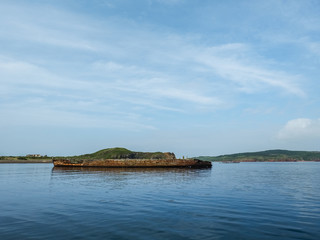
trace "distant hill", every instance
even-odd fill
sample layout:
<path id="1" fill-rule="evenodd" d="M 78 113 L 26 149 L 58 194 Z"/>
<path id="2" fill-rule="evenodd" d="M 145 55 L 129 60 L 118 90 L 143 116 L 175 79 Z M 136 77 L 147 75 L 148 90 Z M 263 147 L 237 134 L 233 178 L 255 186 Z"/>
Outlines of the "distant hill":
<path id="1" fill-rule="evenodd" d="M 247 162 L 268 161 L 272 161 L 270 162 L 277 161 L 283 162 L 290 161 L 320 161 L 320 151 L 300 151 L 278 150 L 268 150 L 266 151 L 241 153 L 225 155 L 215 156 L 204 156 L 196 157 L 197 159 L 209 161 L 232 162 Z"/>
<path id="2" fill-rule="evenodd" d="M 77 156 L 67 157 L 65 158 L 72 159 L 84 159 L 82 160 L 89 159 L 93 160 L 98 159 L 175 159 L 175 157 L 174 153 L 152 152 L 137 152 L 131 151 L 125 148 L 121 148 L 117 147 L 118 148 L 109 148 L 101 150 L 91 154 L 86 154 Z"/>

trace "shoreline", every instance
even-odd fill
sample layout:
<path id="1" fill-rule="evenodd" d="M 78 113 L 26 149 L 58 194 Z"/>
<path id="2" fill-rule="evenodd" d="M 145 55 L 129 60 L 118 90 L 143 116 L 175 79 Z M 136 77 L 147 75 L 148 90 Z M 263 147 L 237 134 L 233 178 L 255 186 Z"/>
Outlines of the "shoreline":
<path id="1" fill-rule="evenodd" d="M 53 160 L 51 159 L 47 159 L 49 160 L 0 160 L 0 164 L 21 163 L 21 164 L 36 163 L 53 163 Z M 304 160 L 298 160 L 284 161 L 278 160 L 280 161 L 213 161 L 210 163 L 240 163 L 245 162 L 250 163 L 255 162 L 253 163 L 262 162 L 320 162 L 320 160 L 312 160 L 308 161 Z"/>
<path id="2" fill-rule="evenodd" d="M 3 163 L 20 163 L 24 164 L 29 163 L 52 163 L 52 159 L 47 159 L 49 160 L 0 160 L 0 164 Z"/>
<path id="3" fill-rule="evenodd" d="M 320 162 L 320 160 L 268 160 L 264 161 L 252 160 L 235 160 L 233 161 L 214 161 L 212 162 L 227 163 L 241 163 L 243 162 L 248 163 L 265 162 Z"/>

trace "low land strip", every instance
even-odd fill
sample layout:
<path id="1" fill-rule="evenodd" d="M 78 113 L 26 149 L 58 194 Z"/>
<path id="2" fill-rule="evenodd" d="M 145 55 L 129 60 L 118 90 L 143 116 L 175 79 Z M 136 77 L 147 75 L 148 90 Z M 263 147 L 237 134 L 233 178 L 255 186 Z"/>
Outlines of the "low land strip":
<path id="1" fill-rule="evenodd" d="M 233 163 L 242 162 L 287 162 L 310 161 L 320 161 L 320 151 L 300 151 L 278 150 L 266 150 L 268 151 L 252 152 L 240 153 L 224 155 L 216 156 L 200 156 L 195 158 L 206 161 L 219 162 Z"/>

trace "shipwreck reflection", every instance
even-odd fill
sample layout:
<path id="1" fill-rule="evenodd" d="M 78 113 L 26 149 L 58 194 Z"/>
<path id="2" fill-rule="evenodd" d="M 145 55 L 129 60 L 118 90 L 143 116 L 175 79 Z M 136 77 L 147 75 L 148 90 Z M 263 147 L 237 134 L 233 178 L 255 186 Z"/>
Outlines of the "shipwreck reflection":
<path id="1" fill-rule="evenodd" d="M 149 172 L 147 173 L 154 172 L 177 172 L 184 173 L 209 171 L 210 173 L 211 168 L 179 168 L 171 167 L 167 168 L 163 167 L 146 167 L 128 168 L 114 167 L 110 168 L 96 167 L 53 167 L 52 172 L 112 172 L 116 173 L 129 172 Z"/>
<path id="2" fill-rule="evenodd" d="M 200 169 L 178 168 L 96 168 L 92 167 L 88 168 L 76 167 L 53 167 L 51 177 L 51 181 L 74 182 L 91 185 L 100 184 L 114 184 L 119 185 L 125 184 L 134 185 L 139 182 L 149 183 L 154 182 L 166 184 L 170 184 L 175 183 L 201 181 L 201 179 L 210 177 L 211 173 L 211 169 Z"/>

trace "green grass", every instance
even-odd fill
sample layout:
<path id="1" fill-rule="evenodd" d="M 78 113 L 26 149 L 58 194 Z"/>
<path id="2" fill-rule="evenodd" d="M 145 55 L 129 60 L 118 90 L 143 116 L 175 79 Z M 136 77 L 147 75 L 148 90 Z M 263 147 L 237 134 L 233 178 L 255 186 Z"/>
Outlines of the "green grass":
<path id="1" fill-rule="evenodd" d="M 53 158 L 65 159 L 69 159 L 74 162 L 83 160 L 87 160 L 110 159 L 162 159 L 175 158 L 174 153 L 151 152 L 137 152 L 131 151 L 125 148 L 121 148 L 117 147 L 118 148 L 109 148 L 98 151 L 94 153 L 81 155 L 77 156 L 69 156 L 55 157 Z M 28 161 L 32 162 L 39 161 L 39 162 L 44 161 L 49 161 L 53 159 L 52 157 L 42 156 L 44 157 L 38 157 L 18 156 L 0 156 L 0 161 L 6 162 L 10 161 L 11 162 L 17 161 L 18 162 L 24 161 L 28 162 Z"/>
<path id="2" fill-rule="evenodd" d="M 204 156 L 196 157 L 197 159 L 209 161 L 245 161 L 251 160 L 256 161 L 292 161 L 319 161 L 320 159 L 320 152 L 318 151 L 299 151 L 277 150 L 266 150 L 268 151 L 254 152 L 250 152 L 233 154 L 216 156 Z"/>
<path id="3" fill-rule="evenodd" d="M 90 160 L 105 159 L 164 159 L 168 158 L 168 154 L 167 153 L 157 152 L 137 152 L 131 151 L 125 148 L 121 148 L 117 147 L 118 148 L 110 148 L 101 150 L 91 154 L 86 154 L 77 156 L 67 157 L 68 159 L 72 159 L 76 160 L 77 159 L 81 159 L 86 160 L 86 159 Z"/>

